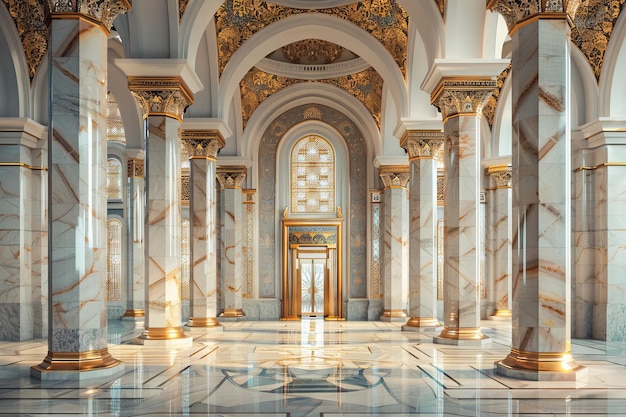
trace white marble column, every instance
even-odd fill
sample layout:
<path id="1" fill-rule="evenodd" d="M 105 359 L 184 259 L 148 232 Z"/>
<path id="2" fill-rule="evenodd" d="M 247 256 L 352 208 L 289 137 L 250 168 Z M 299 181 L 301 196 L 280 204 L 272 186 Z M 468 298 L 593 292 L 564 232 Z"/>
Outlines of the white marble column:
<path id="1" fill-rule="evenodd" d="M 407 315 L 409 268 L 408 244 L 409 232 L 409 220 L 407 190 L 410 174 L 408 166 L 380 166 L 379 175 L 384 185 L 383 202 L 383 240 L 381 274 L 384 292 L 384 304 L 382 321 L 406 321 Z"/>
<path id="2" fill-rule="evenodd" d="M 222 275 L 224 283 L 223 290 L 223 304 L 224 310 L 220 317 L 227 320 L 240 319 L 244 317 L 242 295 L 245 272 L 244 260 L 242 256 L 242 245 L 243 233 L 242 224 L 245 220 L 243 209 L 243 199 L 242 186 L 248 171 L 245 166 L 224 166 L 217 169 L 217 177 L 221 187 L 222 233 Z"/>
<path id="3" fill-rule="evenodd" d="M 8 118 L 0 119 L 0 287 L 0 340 L 9 341 L 31 340 L 35 335 L 43 337 L 41 320 L 42 308 L 47 311 L 41 300 L 41 272 L 36 270 L 43 254 L 39 249 L 39 245 L 46 240 L 44 223 L 47 218 L 42 217 L 41 206 L 46 201 L 41 201 L 39 193 L 42 176 L 47 172 L 43 162 L 36 157 L 40 153 L 46 131 L 45 127 L 29 119 Z"/>
<path id="4" fill-rule="evenodd" d="M 184 130 L 182 134 L 183 142 L 187 149 L 190 157 L 190 183 L 191 251 L 192 266 L 191 271 L 191 279 L 190 304 L 191 314 L 187 326 L 192 327 L 223 329 L 217 318 L 217 260 L 218 252 L 217 248 L 216 179 L 216 160 L 218 151 L 224 146 L 224 139 L 218 130 Z"/>
<path id="5" fill-rule="evenodd" d="M 480 234 L 481 226 L 479 205 L 480 191 L 480 183 L 481 127 L 480 123 L 482 107 L 492 94 L 496 85 L 495 80 L 485 79 L 473 80 L 443 79 L 432 100 L 440 109 L 443 117 L 445 137 L 444 149 L 445 183 L 444 236 L 444 328 L 439 336 L 434 339 L 436 343 L 460 345 L 480 345 L 487 337 L 482 332 L 480 326 Z"/>
<path id="6" fill-rule="evenodd" d="M 487 168 L 487 174 L 491 179 L 494 186 L 487 203 L 489 214 L 489 222 L 486 226 L 488 239 L 486 252 L 488 269 L 486 281 L 491 284 L 490 293 L 493 297 L 489 300 L 493 303 L 493 309 L 490 313 L 489 319 L 496 320 L 510 320 L 512 314 L 511 309 L 511 225 L 510 221 L 511 213 L 510 199 L 511 195 L 511 165 L 494 165 Z"/>
<path id="7" fill-rule="evenodd" d="M 107 1 L 104 13 L 98 5 L 85 1 L 71 2 L 56 2 L 52 7 L 49 25 L 50 94 L 49 169 L 49 309 L 48 354 L 42 363 L 31 368 L 31 375 L 42 380 L 55 379 L 79 379 L 109 375 L 121 371 L 120 362 L 108 353 L 107 312 L 105 296 L 106 266 L 106 132 L 107 34 L 115 17 L 130 7 L 127 1 Z"/>
<path id="8" fill-rule="evenodd" d="M 410 215 L 409 226 L 409 319 L 403 330 L 433 329 L 441 325 L 437 319 L 436 302 L 437 251 L 436 242 L 437 208 L 437 164 L 436 157 L 443 144 L 443 132 L 430 130 L 407 130 L 401 141 L 401 146 L 407 150 L 409 157 L 410 169 L 409 206 Z"/>
<path id="9" fill-rule="evenodd" d="M 491 1 L 490 7 L 503 13 L 512 37 L 512 57 L 513 137 L 512 160 L 513 174 L 512 207 L 513 237 L 512 241 L 513 291 L 512 347 L 509 355 L 497 364 L 497 372 L 506 376 L 537 380 L 574 380 L 585 375 L 587 370 L 574 362 L 571 353 L 571 201 L 570 74 L 570 29 L 565 13 L 574 13 L 577 2 L 571 2 L 572 10 L 566 2 L 542 2 L 540 10 L 527 10 L 512 0 Z"/>
<path id="10" fill-rule="evenodd" d="M 124 320 L 131 320 L 142 323 L 145 319 L 145 258 L 144 235 L 144 214 L 145 207 L 144 194 L 145 190 L 144 183 L 144 161 L 143 154 L 129 157 L 127 165 L 128 177 L 127 200 L 127 251 L 128 255 L 127 266 L 127 286 L 126 291 L 127 309 L 122 318 Z"/>

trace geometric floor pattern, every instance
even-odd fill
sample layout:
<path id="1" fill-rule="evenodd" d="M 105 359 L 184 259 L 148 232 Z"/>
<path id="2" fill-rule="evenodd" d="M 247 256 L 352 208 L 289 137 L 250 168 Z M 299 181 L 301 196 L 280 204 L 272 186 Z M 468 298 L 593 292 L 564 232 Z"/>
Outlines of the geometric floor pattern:
<path id="1" fill-rule="evenodd" d="M 48 352 L 45 340 L 22 342 L 0 342 L 0 415 L 23 416 L 190 416 L 203 415 L 233 417 L 266 416 L 305 417 L 422 416 L 626 416 L 626 342 L 572 340 L 572 351 L 576 362 L 589 368 L 586 382 L 539 382 L 513 379 L 494 374 L 494 362 L 505 357 L 510 351 L 510 322 L 483 321 L 483 331 L 490 341 L 479 348 L 433 344 L 432 337 L 438 333 L 402 331 L 400 323 L 325 321 L 313 318 L 299 321 L 269 322 L 225 322 L 223 332 L 207 333 L 195 330 L 193 347 L 188 349 L 152 348 L 132 343 L 140 331 L 127 322 L 109 321 L 110 353 L 124 363 L 123 370 L 115 377 L 77 381 L 42 382 L 30 377 L 30 367 L 41 362 Z"/>

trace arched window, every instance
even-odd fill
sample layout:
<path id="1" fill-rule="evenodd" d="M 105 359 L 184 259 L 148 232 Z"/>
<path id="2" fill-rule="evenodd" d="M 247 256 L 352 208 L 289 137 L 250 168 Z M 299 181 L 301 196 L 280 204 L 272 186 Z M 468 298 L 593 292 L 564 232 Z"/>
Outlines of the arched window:
<path id="1" fill-rule="evenodd" d="M 107 140 L 126 144 L 125 131 L 121 115 L 118 105 L 112 93 L 108 92 L 107 95 L 106 117 L 107 121 Z"/>
<path id="2" fill-rule="evenodd" d="M 181 229 L 181 281 L 180 286 L 181 300 L 186 301 L 190 300 L 190 268 L 191 264 L 190 243 L 190 219 L 182 219 Z"/>
<path id="3" fill-rule="evenodd" d="M 107 161 L 107 198 L 109 199 L 122 200 L 122 178 L 123 174 L 121 161 L 115 158 L 109 158 Z"/>
<path id="4" fill-rule="evenodd" d="M 108 301 L 121 301 L 121 296 L 122 256 L 122 223 L 119 219 L 112 218 L 107 221 L 107 268 L 106 291 L 106 296 Z"/>
<path id="5" fill-rule="evenodd" d="M 290 163 L 290 181 L 291 211 L 295 213 L 335 213 L 335 153 L 331 144 L 325 138 L 315 135 L 309 135 L 298 140 L 292 149 Z"/>

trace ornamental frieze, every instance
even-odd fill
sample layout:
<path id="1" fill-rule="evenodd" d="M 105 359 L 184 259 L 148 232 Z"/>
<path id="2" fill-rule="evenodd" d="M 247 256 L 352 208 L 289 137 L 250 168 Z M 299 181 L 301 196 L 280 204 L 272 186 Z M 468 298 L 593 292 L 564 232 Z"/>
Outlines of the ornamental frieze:
<path id="1" fill-rule="evenodd" d="M 194 102 L 191 94 L 181 80 L 177 78 L 165 79 L 133 77 L 129 77 L 128 82 L 128 87 L 137 101 L 143 111 L 144 117 L 152 115 L 164 115 L 181 120 L 185 109 Z"/>
<path id="2" fill-rule="evenodd" d="M 220 133 L 214 130 L 183 130 L 181 133 L 181 138 L 183 145 L 187 151 L 187 155 L 191 158 L 203 158 L 216 159 L 220 149 L 224 146 L 225 142 Z"/>
<path id="3" fill-rule="evenodd" d="M 379 175 L 383 183 L 385 188 L 400 188 L 398 187 L 407 188 L 410 178 L 410 168 L 407 166 L 381 166 L 379 169 Z"/>
<path id="4" fill-rule="evenodd" d="M 109 31 L 113 25 L 113 21 L 118 15 L 126 13 L 131 7 L 131 0 L 49 0 L 50 13 L 77 13 L 88 17 L 101 23 L 104 28 Z"/>
<path id="5" fill-rule="evenodd" d="M 456 80 L 444 79 L 433 93 L 431 99 L 433 104 L 439 109 L 442 114 L 444 121 L 449 117 L 461 114 L 470 114 L 477 115 L 481 113 L 483 107 L 492 95 L 497 86 L 496 80 Z"/>
<path id="6" fill-rule="evenodd" d="M 421 158 L 436 158 L 443 146 L 444 134 L 442 131 L 426 130 L 407 130 L 401 141 L 400 146 L 404 148 L 407 152 L 410 160 Z"/>
<path id="7" fill-rule="evenodd" d="M 216 175 L 222 189 L 241 188 L 246 177 L 247 172 L 247 168 L 244 166 L 224 166 L 220 167 L 217 167 L 217 171 Z"/>
<path id="8" fill-rule="evenodd" d="M 496 166 L 487 168 L 487 173 L 495 180 L 497 188 L 511 188 L 512 184 L 512 166 Z"/>

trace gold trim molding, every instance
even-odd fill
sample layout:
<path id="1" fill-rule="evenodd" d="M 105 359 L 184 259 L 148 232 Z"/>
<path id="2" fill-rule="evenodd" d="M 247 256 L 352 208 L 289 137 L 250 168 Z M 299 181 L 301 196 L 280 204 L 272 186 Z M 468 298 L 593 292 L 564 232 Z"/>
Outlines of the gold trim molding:
<path id="1" fill-rule="evenodd" d="M 407 188 L 410 178 L 410 170 L 409 166 L 396 166 L 390 165 L 388 166 L 381 166 L 379 169 L 379 176 L 381 179 L 385 188 Z"/>
<path id="2" fill-rule="evenodd" d="M 143 309 L 127 309 L 122 317 L 129 317 L 134 318 L 145 317 L 145 310 Z"/>
<path id="3" fill-rule="evenodd" d="M 606 162 L 601 164 L 593 166 L 582 166 L 577 168 L 573 170 L 573 172 L 586 171 L 596 170 L 596 169 L 608 167 L 626 167 L 626 162 Z"/>
<path id="4" fill-rule="evenodd" d="M 200 327 L 205 328 L 216 327 L 220 327 L 222 326 L 218 319 L 214 317 L 204 318 L 192 318 L 194 317 L 190 318 L 187 324 L 188 327 Z"/>
<path id="5" fill-rule="evenodd" d="M 242 309 L 225 309 L 223 313 L 220 314 L 220 317 L 231 318 L 237 318 L 244 317 L 245 315 Z"/>
<path id="6" fill-rule="evenodd" d="M 446 325 L 438 337 L 446 339 L 457 340 L 481 340 L 489 338 L 481 332 L 481 328 L 469 328 L 447 327 Z"/>
<path id="7" fill-rule="evenodd" d="M 444 132 L 437 130 L 407 130 L 400 141 L 400 146 L 404 148 L 407 152 L 409 157 L 409 161 L 421 159 L 435 159 L 443 147 L 444 137 Z"/>
<path id="8" fill-rule="evenodd" d="M 48 169 L 47 167 L 43 166 L 35 166 L 23 163 L 15 162 L 0 162 L 0 167 L 15 167 L 24 168 L 35 171 L 47 171 Z"/>
<path id="9" fill-rule="evenodd" d="M 441 326 L 440 322 L 436 318 L 430 317 L 411 317 L 404 326 L 419 328 L 430 327 L 437 327 Z"/>
<path id="10" fill-rule="evenodd" d="M 532 352 L 520 350 L 512 348 L 508 356 L 503 360 L 498 362 L 498 365 L 509 369 L 516 370 L 543 372 L 566 373 L 576 372 L 584 368 L 584 367 L 574 362 L 573 358 L 570 352 Z"/>
<path id="11" fill-rule="evenodd" d="M 440 82 L 431 95 L 431 103 L 437 107 L 442 114 L 443 122 L 445 124 L 448 118 L 455 116 L 475 116 L 480 114 L 483 107 L 492 95 L 497 87 L 497 81 L 494 79 L 466 79 L 444 78 Z"/>
<path id="12" fill-rule="evenodd" d="M 185 109 L 193 103 L 193 95 L 188 87 L 180 77 L 166 77 L 162 78 L 144 77 L 128 77 L 128 86 L 143 111 L 144 118 L 150 116 L 158 116 L 160 115 L 174 118 L 182 122 L 182 117 Z"/>
<path id="13" fill-rule="evenodd" d="M 509 165 L 495 165 L 487 168 L 487 174 L 491 176 L 495 180 L 497 189 L 508 188 L 512 188 L 512 167 Z"/>
<path id="14" fill-rule="evenodd" d="M 150 327 L 146 327 L 143 333 L 139 337 L 139 339 L 148 340 L 167 340 L 183 338 L 187 338 L 181 326 L 177 327 L 166 327 L 162 328 Z"/>
<path id="15" fill-rule="evenodd" d="M 197 159 L 202 158 L 216 160 L 219 150 L 225 145 L 225 141 L 220 132 L 216 130 L 181 130 L 181 138 L 183 145 L 187 150 L 187 155 L 189 155 L 190 159 Z"/>
<path id="16" fill-rule="evenodd" d="M 110 355 L 107 348 L 97 350 L 93 350 L 81 352 L 48 352 L 42 363 L 32 368 L 40 372 L 67 371 L 86 371 L 110 368 L 119 365 L 121 362 Z"/>
<path id="17" fill-rule="evenodd" d="M 556 18 L 557 19 L 569 19 L 570 23 L 574 21 L 577 10 L 582 0 L 543 0 L 539 1 L 535 0 L 487 0 L 486 5 L 487 9 L 501 14 L 505 20 L 511 36 L 522 25 L 531 20 Z"/>

